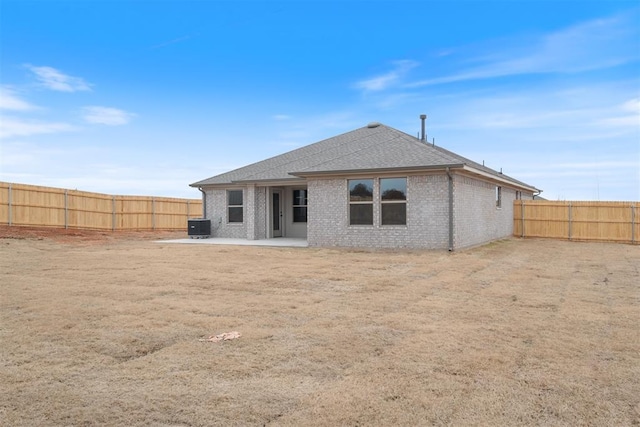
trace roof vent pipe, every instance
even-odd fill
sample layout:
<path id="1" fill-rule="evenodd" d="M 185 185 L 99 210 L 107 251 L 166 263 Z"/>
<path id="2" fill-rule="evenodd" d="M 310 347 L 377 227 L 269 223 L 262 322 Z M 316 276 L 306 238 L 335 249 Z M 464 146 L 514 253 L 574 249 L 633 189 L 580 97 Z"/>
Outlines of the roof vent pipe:
<path id="1" fill-rule="evenodd" d="M 420 116 L 421 122 L 421 139 L 423 142 L 426 141 L 425 125 L 425 121 L 427 117 L 425 114 L 421 114 Z"/>

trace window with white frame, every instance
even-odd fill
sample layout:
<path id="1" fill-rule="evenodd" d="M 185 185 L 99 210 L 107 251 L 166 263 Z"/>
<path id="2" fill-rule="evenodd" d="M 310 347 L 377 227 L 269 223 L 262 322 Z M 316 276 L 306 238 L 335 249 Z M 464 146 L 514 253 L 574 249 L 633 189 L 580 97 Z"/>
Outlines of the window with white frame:
<path id="1" fill-rule="evenodd" d="M 307 208 L 308 202 L 307 189 L 298 189 L 293 191 L 293 223 L 307 223 Z"/>
<path id="2" fill-rule="evenodd" d="M 498 186 L 497 185 L 495 189 L 496 191 L 496 206 L 497 208 L 501 208 L 502 202 L 502 187 Z"/>
<path id="3" fill-rule="evenodd" d="M 227 190 L 227 202 L 228 208 L 227 221 L 230 223 L 243 223 L 243 190 Z"/>
<path id="4" fill-rule="evenodd" d="M 349 196 L 349 225 L 373 225 L 373 179 L 355 179 L 353 180 L 348 180 Z"/>
<path id="5" fill-rule="evenodd" d="M 406 225 L 407 215 L 406 207 L 407 205 L 407 178 L 380 178 L 380 191 L 381 225 Z"/>

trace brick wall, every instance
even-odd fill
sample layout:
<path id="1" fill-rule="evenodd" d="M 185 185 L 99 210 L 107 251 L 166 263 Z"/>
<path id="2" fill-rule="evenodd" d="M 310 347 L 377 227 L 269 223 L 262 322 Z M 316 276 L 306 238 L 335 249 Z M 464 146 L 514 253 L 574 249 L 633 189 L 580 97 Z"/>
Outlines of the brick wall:
<path id="1" fill-rule="evenodd" d="M 373 226 L 350 226 L 348 222 L 348 192 L 346 179 L 316 179 L 308 181 L 309 199 L 309 217 L 307 238 L 310 246 L 332 246 L 384 248 L 417 248 L 446 249 L 448 245 L 448 195 L 447 180 L 445 175 L 429 175 L 425 176 L 409 176 L 407 183 L 407 226 L 380 226 L 380 211 L 378 179 L 374 180 Z"/>
<path id="2" fill-rule="evenodd" d="M 255 239 L 265 239 L 267 236 L 267 216 L 266 207 L 267 189 L 264 187 L 257 187 L 255 196 L 256 216 L 256 226 L 255 230 L 256 232 Z"/>
<path id="3" fill-rule="evenodd" d="M 488 242 L 493 240 L 507 237 L 513 235 L 513 202 L 516 198 L 516 190 L 502 186 L 502 202 L 500 208 L 496 207 L 496 185 L 491 183 L 459 175 L 454 175 L 454 248 L 458 249 Z M 531 200 L 532 194 L 522 193 L 522 198 Z"/>
<path id="4" fill-rule="evenodd" d="M 233 223 L 229 224 L 227 218 L 227 194 L 225 189 L 208 189 L 206 192 L 206 206 L 207 218 L 211 219 L 211 234 L 213 237 L 232 238 L 246 238 L 247 235 L 246 220 L 242 223 Z M 246 216 L 246 191 L 243 195 L 245 206 L 243 214 Z"/>
<path id="5" fill-rule="evenodd" d="M 247 186 L 243 190 L 243 223 L 228 223 L 227 214 L 227 196 L 226 189 L 210 189 L 206 190 L 206 206 L 207 218 L 211 219 L 212 237 L 248 239 L 251 240 L 266 238 L 266 214 L 265 209 L 266 203 L 266 188 L 262 187 Z"/>

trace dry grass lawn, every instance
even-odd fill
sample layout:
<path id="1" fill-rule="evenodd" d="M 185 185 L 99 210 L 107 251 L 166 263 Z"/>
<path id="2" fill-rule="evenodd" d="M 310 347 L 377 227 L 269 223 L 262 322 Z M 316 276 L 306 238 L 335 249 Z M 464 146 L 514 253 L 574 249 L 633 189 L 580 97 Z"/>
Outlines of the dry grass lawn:
<path id="1" fill-rule="evenodd" d="M 456 253 L 425 251 L 370 252 L 341 249 L 277 248 L 166 244 L 135 236 L 83 238 L 38 237 L 0 238 L 0 426 L 93 425 L 170 426 L 319 425 L 504 425 L 602 426 L 640 424 L 640 247 L 630 245 L 511 239 Z M 238 330 L 241 338 L 218 343 L 198 341 L 211 335 Z"/>

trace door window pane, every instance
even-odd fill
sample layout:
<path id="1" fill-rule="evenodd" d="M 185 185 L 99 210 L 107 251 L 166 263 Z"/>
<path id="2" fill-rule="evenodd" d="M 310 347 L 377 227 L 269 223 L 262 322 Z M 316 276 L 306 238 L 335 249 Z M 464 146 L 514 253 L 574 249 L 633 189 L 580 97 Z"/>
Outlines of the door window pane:
<path id="1" fill-rule="evenodd" d="M 280 193 L 275 193 L 274 191 L 272 198 L 272 208 L 273 230 L 275 231 L 279 231 L 280 229 Z"/>

